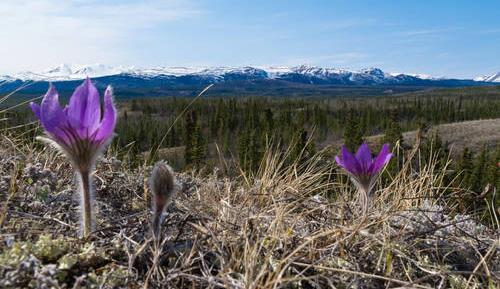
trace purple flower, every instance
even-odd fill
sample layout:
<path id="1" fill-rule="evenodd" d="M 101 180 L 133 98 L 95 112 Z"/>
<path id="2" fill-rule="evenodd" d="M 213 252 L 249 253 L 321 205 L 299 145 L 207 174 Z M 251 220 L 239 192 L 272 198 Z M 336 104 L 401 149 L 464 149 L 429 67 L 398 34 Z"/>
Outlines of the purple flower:
<path id="1" fill-rule="evenodd" d="M 116 123 L 117 112 L 113 102 L 111 86 L 107 88 L 104 95 L 104 110 L 101 114 L 101 106 L 99 93 L 88 77 L 81 85 L 76 88 L 66 108 L 61 108 L 55 87 L 51 84 L 40 105 L 33 103 L 29 104 L 36 116 L 40 121 L 48 137 L 42 138 L 62 150 L 70 160 L 77 174 L 77 178 L 82 198 L 82 227 L 84 236 L 88 236 L 92 229 L 92 209 L 93 195 L 91 187 L 92 172 L 97 157 L 111 141 Z"/>
<path id="2" fill-rule="evenodd" d="M 342 148 L 342 157 L 336 156 L 335 159 L 338 164 L 347 171 L 355 185 L 361 190 L 362 190 L 368 195 L 371 191 L 380 172 L 383 168 L 390 160 L 392 156 L 390 152 L 388 144 L 384 144 L 377 157 L 373 160 L 371 152 L 367 144 L 363 143 L 357 151 L 355 156 L 344 146 Z"/>
<path id="3" fill-rule="evenodd" d="M 112 98 L 112 90 L 110 86 L 105 90 L 104 101 L 104 112 L 101 117 L 101 110 L 100 97 L 96 88 L 92 83 L 88 77 L 80 86 L 76 88 L 67 106 L 63 109 L 59 104 L 58 93 L 53 85 L 51 84 L 40 105 L 33 103 L 29 104 L 44 128 L 50 139 L 60 146 L 76 165 L 83 166 L 92 164 L 92 159 L 108 144 L 112 137 L 116 122 L 116 110 Z"/>

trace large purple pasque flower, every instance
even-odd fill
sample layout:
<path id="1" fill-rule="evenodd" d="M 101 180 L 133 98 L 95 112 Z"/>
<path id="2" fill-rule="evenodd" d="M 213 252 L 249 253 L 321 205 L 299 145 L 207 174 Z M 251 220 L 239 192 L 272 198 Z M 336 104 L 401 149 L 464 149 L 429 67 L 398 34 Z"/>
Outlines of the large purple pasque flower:
<path id="1" fill-rule="evenodd" d="M 88 77 L 80 86 L 76 88 L 70 99 L 69 103 L 64 109 L 59 105 L 58 94 L 55 87 L 51 84 L 40 105 L 31 102 L 30 106 L 41 123 L 50 139 L 61 147 L 74 164 L 81 168 L 90 168 L 97 154 L 108 144 L 112 137 L 116 123 L 116 109 L 113 103 L 111 86 L 106 89 L 104 97 L 104 112 L 101 117 L 101 107 L 99 94 L 96 87 L 92 83 Z"/>
<path id="2" fill-rule="evenodd" d="M 390 152 L 388 144 L 384 144 L 378 155 L 373 160 L 371 152 L 367 144 L 363 142 L 354 156 L 344 145 L 341 150 L 341 157 L 337 156 L 335 158 L 337 164 L 346 170 L 351 178 L 351 180 L 358 189 L 359 193 L 360 202 L 362 206 L 363 212 L 366 215 L 369 205 L 371 192 L 375 184 L 380 172 L 390 160 L 392 156 Z"/>
<path id="3" fill-rule="evenodd" d="M 49 142 L 63 151 L 70 160 L 75 170 L 81 195 L 82 231 L 85 237 L 89 235 L 93 227 L 92 204 L 93 200 L 92 183 L 92 172 L 97 157 L 111 141 L 116 123 L 117 113 L 113 102 L 111 86 L 107 88 L 104 95 L 104 110 L 101 114 L 101 106 L 99 93 L 88 77 L 81 85 L 76 88 L 66 108 L 61 108 L 55 87 L 51 84 L 40 105 L 31 102 L 30 106 L 42 125 L 48 137 L 41 139 Z"/>

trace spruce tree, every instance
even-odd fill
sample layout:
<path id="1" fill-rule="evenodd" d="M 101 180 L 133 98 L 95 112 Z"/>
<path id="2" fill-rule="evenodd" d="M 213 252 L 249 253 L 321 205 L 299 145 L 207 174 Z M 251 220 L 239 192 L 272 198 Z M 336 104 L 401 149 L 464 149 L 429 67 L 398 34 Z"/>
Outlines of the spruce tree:
<path id="1" fill-rule="evenodd" d="M 248 169 L 251 171 L 255 172 L 258 168 L 262 159 L 262 140 L 261 135 L 258 130 L 254 129 L 253 128 L 250 132 L 250 139 L 248 151 L 249 161 L 249 165 Z"/>
<path id="2" fill-rule="evenodd" d="M 363 135 L 360 126 L 359 122 L 354 116 L 352 110 L 348 117 L 347 123 L 344 130 L 344 143 L 347 148 L 351 151 L 355 151 L 363 142 Z"/>
<path id="3" fill-rule="evenodd" d="M 403 138 L 401 126 L 399 124 L 397 118 L 397 114 L 398 113 L 394 112 L 390 115 L 383 140 L 384 143 L 388 143 L 392 145 L 394 145 L 399 141 L 401 146 L 402 144 L 403 146 Z"/>
<path id="4" fill-rule="evenodd" d="M 293 162 L 297 161 L 300 163 L 302 163 L 315 153 L 315 148 L 313 142 L 309 140 L 309 136 L 307 131 L 305 128 L 301 128 L 298 132 L 290 156 L 290 161 Z"/>
<path id="5" fill-rule="evenodd" d="M 240 166 L 245 171 L 249 169 L 249 159 L 250 137 L 248 128 L 238 132 L 239 137 L 238 140 L 237 152 L 238 150 L 238 158 Z"/>
<path id="6" fill-rule="evenodd" d="M 473 165 L 472 154 L 469 149 L 468 147 L 465 147 L 463 151 L 457 164 L 457 173 L 461 174 L 460 180 L 463 187 L 468 188 L 470 187 L 471 183 L 471 176 Z"/>
<path id="7" fill-rule="evenodd" d="M 479 155 L 476 159 L 471 175 L 470 180 L 470 185 L 472 190 L 478 193 L 480 193 L 483 188 L 483 182 L 485 175 L 487 163 L 487 151 L 486 147 L 483 147 Z"/>
<path id="8" fill-rule="evenodd" d="M 206 144 L 203 137 L 199 120 L 198 121 L 198 116 L 197 111 L 193 110 L 187 113 L 186 122 L 185 151 L 185 162 L 187 166 L 193 165 L 197 166 L 202 164 L 206 157 Z"/>
<path id="9" fill-rule="evenodd" d="M 490 152 L 488 156 L 487 161 L 485 168 L 485 175 L 483 183 L 483 187 L 487 185 L 488 184 L 492 186 L 496 187 L 497 190 L 499 190 L 499 178 L 500 168 L 499 164 L 500 160 L 500 146 L 494 151 Z"/>
<path id="10" fill-rule="evenodd" d="M 185 164 L 188 166 L 192 164 L 194 160 L 195 150 L 193 138 L 193 136 L 195 133 L 195 126 L 194 113 L 193 111 L 189 111 L 186 115 L 185 120 L 185 137 L 184 141 L 185 147 Z"/>
<path id="11" fill-rule="evenodd" d="M 269 109 L 266 109 L 264 113 L 265 125 L 265 132 L 264 132 L 267 137 L 271 137 L 273 135 L 274 127 L 274 118 L 272 110 L 268 108 Z"/>

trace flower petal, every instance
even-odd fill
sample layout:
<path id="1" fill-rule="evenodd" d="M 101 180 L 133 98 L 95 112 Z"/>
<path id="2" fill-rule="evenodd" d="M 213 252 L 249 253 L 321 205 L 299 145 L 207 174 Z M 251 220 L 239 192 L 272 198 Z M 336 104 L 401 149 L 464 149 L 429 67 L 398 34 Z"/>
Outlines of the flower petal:
<path id="1" fill-rule="evenodd" d="M 116 123 L 116 119 L 117 115 L 115 106 L 114 105 L 112 96 L 113 94 L 111 86 L 108 86 L 105 92 L 104 99 L 104 113 L 102 121 L 95 137 L 96 141 L 104 142 L 112 136 Z"/>
<path id="2" fill-rule="evenodd" d="M 376 158 L 370 168 L 370 173 L 375 174 L 379 172 L 390 160 L 392 156 L 392 153 L 390 153 L 389 146 L 388 144 L 384 144 L 381 150 Z"/>
<path id="3" fill-rule="evenodd" d="M 33 102 L 31 102 L 30 105 L 30 107 L 35 115 L 39 120 L 41 119 L 40 106 L 37 104 Z"/>
<path id="4" fill-rule="evenodd" d="M 345 169 L 345 165 L 341 158 L 339 156 L 335 156 L 335 160 L 339 166 L 344 167 Z"/>
<path id="5" fill-rule="evenodd" d="M 369 170 L 372 163 L 372 157 L 370 149 L 366 143 L 363 143 L 358 149 L 356 153 L 356 158 L 358 161 L 361 167 L 363 172 L 368 173 Z"/>
<path id="6" fill-rule="evenodd" d="M 77 130 L 78 134 L 81 138 L 85 138 L 93 134 L 99 126 L 101 111 L 99 95 L 97 88 L 92 83 L 88 77 L 81 85 L 77 87 L 71 97 L 67 111 L 67 115 L 72 127 Z"/>
<path id="7" fill-rule="evenodd" d="M 58 98 L 58 94 L 54 86 L 50 83 L 49 89 L 42 100 L 39 113 L 40 113 L 40 120 L 42 124 L 46 131 L 54 136 L 60 140 L 65 140 L 66 138 L 64 133 L 59 127 L 67 122 L 66 116 L 60 106 Z"/>
<path id="8" fill-rule="evenodd" d="M 357 174 L 361 173 L 361 167 L 358 161 L 348 150 L 345 146 L 342 146 L 342 160 L 344 169 L 353 174 Z"/>

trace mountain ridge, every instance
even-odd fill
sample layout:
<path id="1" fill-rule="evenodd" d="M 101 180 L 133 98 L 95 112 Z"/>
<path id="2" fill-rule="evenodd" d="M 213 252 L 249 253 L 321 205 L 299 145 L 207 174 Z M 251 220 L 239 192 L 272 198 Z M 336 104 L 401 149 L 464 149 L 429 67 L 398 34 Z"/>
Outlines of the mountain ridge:
<path id="1" fill-rule="evenodd" d="M 84 78 L 89 77 L 101 88 L 109 84 L 113 85 L 116 91 L 128 96 L 162 96 L 166 95 L 181 96 L 194 96 L 205 87 L 211 84 L 216 84 L 210 91 L 210 95 L 239 96 L 267 95 L 272 96 L 308 96 L 369 95 L 388 94 L 426 89 L 427 88 L 493 85 L 495 83 L 465 79 L 434 78 L 427 75 L 421 75 L 386 72 L 378 68 L 368 68 L 355 71 L 342 68 L 328 68 L 304 65 L 289 67 L 285 66 L 263 67 L 244 66 L 240 67 L 160 67 L 145 68 L 125 67 L 113 67 L 100 64 L 88 66 L 73 66 L 65 64 L 40 73 L 27 72 L 6 76 L 0 76 L 0 91 L 5 93 L 17 90 L 23 86 L 21 93 L 34 95 L 43 93 L 47 90 L 48 82 L 55 82 L 59 91 L 63 92 L 73 90 Z"/>
<path id="2" fill-rule="evenodd" d="M 493 82 L 500 83 L 500 72 L 498 72 L 496 73 L 479 77 L 475 78 L 474 80 L 478 81 L 489 82 Z"/>
<path id="3" fill-rule="evenodd" d="M 358 70 L 343 68 L 312 66 L 308 65 L 288 66 L 211 66 L 175 66 L 171 67 L 165 66 L 160 66 L 143 68 L 119 66 L 115 67 L 102 64 L 85 65 L 79 66 L 67 64 L 60 65 L 41 72 L 24 71 L 23 72 L 0 76 L 0 80 L 8 80 L 59 81 L 85 79 L 87 76 L 92 78 L 125 74 L 148 77 L 155 76 L 174 76 L 203 75 L 215 77 L 219 77 L 229 73 L 250 74 L 257 74 L 264 75 L 268 78 L 273 79 L 289 74 L 298 74 L 326 78 L 336 75 L 355 76 L 351 79 L 355 79 L 359 75 L 369 75 L 380 78 L 391 78 L 399 76 L 408 76 L 426 80 L 451 79 L 456 78 L 434 77 L 426 74 L 396 73 L 387 72 L 375 67 L 365 68 Z"/>

